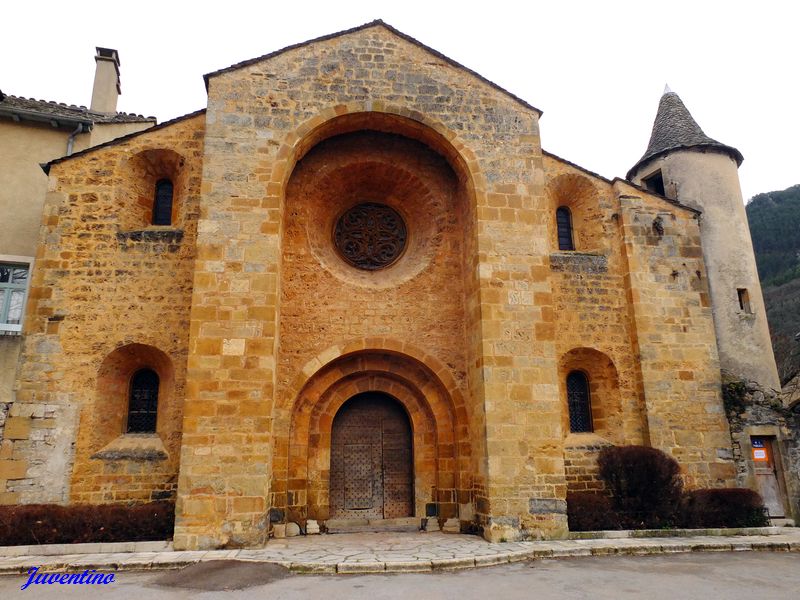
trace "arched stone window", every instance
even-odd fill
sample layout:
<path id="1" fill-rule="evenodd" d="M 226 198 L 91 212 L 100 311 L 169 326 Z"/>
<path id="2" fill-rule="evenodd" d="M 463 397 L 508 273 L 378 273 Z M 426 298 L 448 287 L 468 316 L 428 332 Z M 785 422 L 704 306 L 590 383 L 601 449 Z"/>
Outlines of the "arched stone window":
<path id="1" fill-rule="evenodd" d="M 558 243 L 559 250 L 575 250 L 573 238 L 572 221 L 570 210 L 564 206 L 560 206 L 556 211 L 556 216 Z"/>
<path id="2" fill-rule="evenodd" d="M 135 373 L 131 379 L 129 394 L 127 433 L 155 433 L 156 429 L 159 382 L 159 375 L 151 369 L 141 369 Z"/>
<path id="3" fill-rule="evenodd" d="M 582 432 L 589 432 L 593 431 L 591 414 L 591 407 L 589 389 L 589 382 L 587 377 L 582 371 L 571 371 L 567 377 L 567 393 L 570 427 L 571 432 L 575 433 Z"/>
<path id="4" fill-rule="evenodd" d="M 152 220 L 152 225 L 172 225 L 173 188 L 173 183 L 168 179 L 161 179 L 156 183 L 153 207 Z"/>

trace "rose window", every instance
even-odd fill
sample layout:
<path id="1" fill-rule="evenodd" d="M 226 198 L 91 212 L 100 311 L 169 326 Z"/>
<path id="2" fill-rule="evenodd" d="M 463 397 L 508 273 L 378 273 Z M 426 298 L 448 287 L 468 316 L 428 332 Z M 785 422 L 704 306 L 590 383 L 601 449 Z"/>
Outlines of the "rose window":
<path id="1" fill-rule="evenodd" d="M 406 226 L 401 216 L 393 209 L 386 205 L 374 203 L 362 203 L 348 209 L 337 221 L 334 232 L 334 242 L 339 253 L 347 262 L 358 268 L 368 270 L 376 270 L 389 266 L 399 258 L 405 249 L 407 238 Z"/>

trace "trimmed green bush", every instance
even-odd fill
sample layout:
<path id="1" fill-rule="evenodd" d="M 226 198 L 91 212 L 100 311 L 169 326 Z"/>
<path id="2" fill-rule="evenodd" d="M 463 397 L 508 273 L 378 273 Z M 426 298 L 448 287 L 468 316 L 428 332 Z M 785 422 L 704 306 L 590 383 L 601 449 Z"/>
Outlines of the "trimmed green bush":
<path id="1" fill-rule="evenodd" d="M 0 506 L 0 546 L 66 543 L 164 540 L 172 538 L 175 507 L 173 502 L 153 502 L 131 506 L 118 504 L 98 505 L 22 505 Z"/>
<path id="2" fill-rule="evenodd" d="M 567 494 L 567 506 L 568 524 L 570 531 L 588 531 L 613 530 L 621 528 L 620 520 L 612 507 L 610 498 L 604 494 L 593 492 L 573 492 Z"/>
<path id="3" fill-rule="evenodd" d="M 680 520 L 681 526 L 689 528 L 754 527 L 769 526 L 770 522 L 761 497 L 758 493 L 750 489 L 732 488 L 720 488 L 718 489 L 699 489 L 688 492 L 683 496 L 680 507 Z"/>
<path id="4" fill-rule="evenodd" d="M 612 496 L 612 506 L 619 516 L 622 527 L 632 529 L 669 527 L 675 524 L 678 505 L 682 494 L 682 482 L 678 463 L 671 457 L 659 450 L 649 447 L 632 445 L 628 446 L 607 447 L 601 451 L 598 458 L 599 472 Z"/>

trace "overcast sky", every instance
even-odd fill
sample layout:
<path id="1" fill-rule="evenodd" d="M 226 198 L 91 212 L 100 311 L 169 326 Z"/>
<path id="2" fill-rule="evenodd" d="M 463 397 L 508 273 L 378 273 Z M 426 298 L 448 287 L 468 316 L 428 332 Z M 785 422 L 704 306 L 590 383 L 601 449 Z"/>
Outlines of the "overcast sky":
<path id="1" fill-rule="evenodd" d="M 798 44 L 799 3 L 795 1 L 739 0 L 599 1 L 462 2 L 402 0 L 387 3 L 332 0 L 325 2 L 226 1 L 41 1 L 5 3 L 0 12 L 0 87 L 5 93 L 69 103 L 89 105 L 94 74 L 94 46 L 116 47 L 121 55 L 122 91 L 118 110 L 153 115 L 162 121 L 205 107 L 204 74 L 283 47 L 380 18 L 502 86 L 542 110 L 542 144 L 545 149 L 608 177 L 623 176 L 646 149 L 657 105 L 666 82 L 679 94 L 707 135 L 739 149 L 746 158 L 740 170 L 744 198 L 800 183 L 800 52 Z"/>

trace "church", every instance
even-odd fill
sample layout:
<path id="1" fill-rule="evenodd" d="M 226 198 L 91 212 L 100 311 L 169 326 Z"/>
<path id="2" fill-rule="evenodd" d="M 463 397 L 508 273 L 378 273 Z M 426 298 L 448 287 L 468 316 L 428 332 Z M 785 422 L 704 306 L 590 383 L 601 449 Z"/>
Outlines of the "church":
<path id="1" fill-rule="evenodd" d="M 741 152 L 706 135 L 674 92 L 663 94 L 647 151 L 625 178 L 607 179 L 542 149 L 537 108 L 380 20 L 261 56 L 206 75 L 207 108 L 48 162 L 41 230 L 25 313 L 24 340 L 6 432 L 8 462 L 17 464 L 0 479 L 5 502 L 106 503 L 176 499 L 175 549 L 255 546 L 266 542 L 275 524 L 315 522 L 331 530 L 353 523 L 443 522 L 481 533 L 490 541 L 565 537 L 567 492 L 600 489 L 595 456 L 607 445 L 639 444 L 660 448 L 678 460 L 687 488 L 758 485 L 752 448 L 768 448 L 776 463 L 774 517 L 797 512 L 800 487 L 788 466 L 800 453 L 780 423 L 732 428 L 723 399 L 724 383 L 739 380 L 754 389 L 780 389 L 738 178 Z"/>

